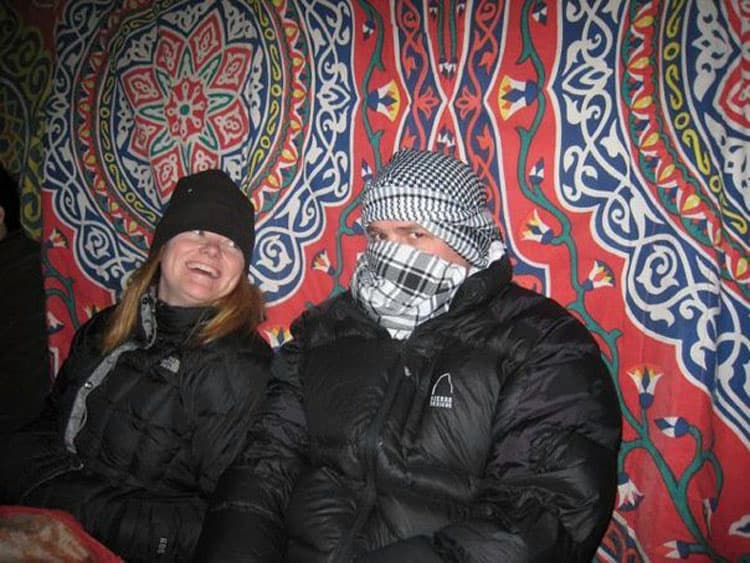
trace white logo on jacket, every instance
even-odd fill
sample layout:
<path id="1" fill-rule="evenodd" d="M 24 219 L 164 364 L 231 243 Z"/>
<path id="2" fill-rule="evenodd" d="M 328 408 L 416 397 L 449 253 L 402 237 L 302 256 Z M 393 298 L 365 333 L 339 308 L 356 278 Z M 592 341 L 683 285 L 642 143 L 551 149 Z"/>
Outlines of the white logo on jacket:
<path id="1" fill-rule="evenodd" d="M 430 399 L 430 405 L 431 407 L 452 409 L 453 403 L 453 392 L 454 388 L 452 383 L 451 374 L 447 372 L 439 376 L 432 388 Z"/>
<path id="2" fill-rule="evenodd" d="M 160 365 L 163 368 L 175 374 L 178 372 L 180 365 L 180 361 L 178 357 L 171 355 L 161 360 Z"/>

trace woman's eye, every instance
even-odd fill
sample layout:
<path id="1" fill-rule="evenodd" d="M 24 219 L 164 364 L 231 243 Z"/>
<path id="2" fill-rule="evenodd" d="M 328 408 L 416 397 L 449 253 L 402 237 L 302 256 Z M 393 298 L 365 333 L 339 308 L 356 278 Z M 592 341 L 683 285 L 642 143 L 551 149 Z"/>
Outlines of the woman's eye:
<path id="1" fill-rule="evenodd" d="M 411 231 L 408 236 L 412 239 L 420 239 L 422 238 L 427 234 L 422 231 Z"/>
<path id="2" fill-rule="evenodd" d="M 242 255 L 242 251 L 238 244 L 232 240 L 228 240 L 224 242 L 224 247 L 228 253 L 230 252 L 234 255 Z"/>

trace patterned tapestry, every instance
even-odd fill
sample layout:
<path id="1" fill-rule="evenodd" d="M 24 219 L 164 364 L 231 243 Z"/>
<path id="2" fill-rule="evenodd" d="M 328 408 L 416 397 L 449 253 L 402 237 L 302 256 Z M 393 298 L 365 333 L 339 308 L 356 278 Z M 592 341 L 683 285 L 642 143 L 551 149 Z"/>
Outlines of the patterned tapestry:
<path id="1" fill-rule="evenodd" d="M 41 206 L 41 186 L 43 175 L 43 137 L 45 133 L 45 103 L 51 86 L 52 58 L 50 54 L 53 46 L 52 27 L 54 20 L 53 2 L 40 0 L 10 3 L 0 0 L 0 164 L 20 189 L 21 213 L 21 223 L 27 235 L 36 240 L 40 239 L 42 227 Z M 23 21 L 28 21 L 31 25 L 24 25 Z"/>
<path id="2" fill-rule="evenodd" d="M 6 164 L 10 118 L 29 132 L 13 149 L 27 191 L 40 197 L 50 345 L 57 371 L 76 327 L 115 299 L 129 273 L 144 260 L 154 226 L 180 175 L 215 166 L 231 174 L 257 208 L 257 242 L 250 276 L 266 295 L 269 311 L 261 332 L 276 347 L 289 338 L 288 325 L 304 308 L 346 289 L 357 254 L 365 246 L 356 201 L 364 182 L 400 147 L 426 147 L 454 154 L 472 164 L 489 187 L 492 206 L 514 264 L 516 282 L 553 297 L 584 322 L 597 339 L 618 389 L 624 420 L 617 502 L 612 522 L 596 557 L 600 561 L 750 561 L 750 339 L 750 270 L 748 266 L 750 189 L 750 5 L 747 1 L 537 0 L 222 0 L 72 0 L 54 3 L 54 48 L 37 50 L 36 60 L 55 59 L 52 71 L 21 87 L 29 109 L 48 87 L 42 123 L 17 110 L 14 73 L 29 72 L 31 55 L 14 42 L 19 64 L 10 69 L 3 55 L 0 158 Z M 6 6 L 0 13 L 3 32 L 35 34 L 35 24 Z M 44 131 L 42 151 L 34 140 L 41 126 Z"/>

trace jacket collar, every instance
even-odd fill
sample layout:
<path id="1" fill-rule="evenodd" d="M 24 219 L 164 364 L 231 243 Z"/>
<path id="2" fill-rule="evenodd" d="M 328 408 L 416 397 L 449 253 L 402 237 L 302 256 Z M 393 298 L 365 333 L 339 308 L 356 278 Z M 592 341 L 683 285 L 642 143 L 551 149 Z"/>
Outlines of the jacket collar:
<path id="1" fill-rule="evenodd" d="M 486 268 L 467 278 L 458 290 L 452 301 L 448 314 L 453 314 L 491 299 L 499 292 L 501 288 L 510 283 L 512 276 L 512 267 L 507 252 L 499 259 L 492 263 Z"/>
<path id="2" fill-rule="evenodd" d="M 512 275 L 512 268 L 507 253 L 486 268 L 470 276 L 460 287 L 451 303 L 450 310 L 418 326 L 409 339 L 417 353 L 426 356 L 433 354 L 438 347 L 438 341 L 447 336 L 448 332 L 455 333 L 463 322 L 471 322 L 471 317 L 463 318 L 469 311 L 474 310 L 493 299 L 502 288 L 510 283 Z"/>
<path id="3" fill-rule="evenodd" d="M 178 307 L 170 305 L 157 299 L 155 287 L 153 287 L 141 297 L 136 335 L 136 340 L 144 344 L 148 348 L 155 342 L 157 335 L 171 340 L 185 342 L 199 330 L 213 315 L 215 311 L 213 307 Z"/>

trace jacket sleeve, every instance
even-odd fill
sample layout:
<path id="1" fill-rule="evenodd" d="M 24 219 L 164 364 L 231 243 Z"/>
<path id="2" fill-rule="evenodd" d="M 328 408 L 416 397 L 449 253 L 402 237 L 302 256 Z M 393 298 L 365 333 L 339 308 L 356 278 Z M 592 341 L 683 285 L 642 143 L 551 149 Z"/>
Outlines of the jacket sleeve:
<path id="1" fill-rule="evenodd" d="M 393 560 L 425 561 L 526 562 L 559 561 L 591 561 L 610 520 L 616 491 L 616 467 L 621 431 L 621 413 L 613 382 L 603 362 L 598 348 L 584 327 L 572 318 L 544 331 L 544 340 L 536 344 L 518 364 L 498 366 L 498 370 L 507 372 L 507 383 L 501 394 L 494 416 L 492 445 L 488 454 L 483 478 L 469 519 L 446 526 L 430 537 L 411 538 L 367 555 L 359 561 L 370 563 Z"/>
<path id="2" fill-rule="evenodd" d="M 77 330 L 72 341 L 69 354 L 62 366 L 52 387 L 45 400 L 44 407 L 37 417 L 21 428 L 8 435 L 0 436 L 0 457 L 3 461 L 0 465 L 0 503 L 21 503 L 25 494 L 38 484 L 64 471 L 71 466 L 72 461 L 63 444 L 61 431 L 64 419 L 66 401 L 70 402 L 81 383 L 75 377 L 79 366 L 88 362 L 97 353 L 98 335 L 107 313 L 102 311 Z"/>
<path id="3" fill-rule="evenodd" d="M 204 355 L 211 359 L 185 376 L 188 389 L 183 398 L 188 403 L 186 407 L 193 420 L 192 455 L 199 477 L 200 489 L 208 494 L 213 491 L 220 476 L 242 449 L 249 424 L 262 401 L 270 373 L 270 348 L 263 342 L 265 353 L 259 353 L 255 350 L 233 348 L 225 350 L 218 350 L 218 354 Z"/>
<path id="4" fill-rule="evenodd" d="M 209 508 L 194 557 L 195 561 L 207 562 L 214 561 L 229 562 L 234 561 L 272 563 L 283 560 L 286 541 L 284 514 L 295 481 L 308 449 L 306 422 L 300 393 L 299 366 L 301 356 L 297 341 L 293 340 L 284 346 L 273 362 L 271 379 L 267 388 L 265 401 L 248 434 L 245 448 L 221 477 L 209 504 Z"/>
<path id="5" fill-rule="evenodd" d="M 85 469 L 80 469 L 63 474 L 35 489 L 27 500 L 28 505 L 65 510 L 74 516 L 90 534 L 127 561 L 183 561 L 189 558 L 200 530 L 207 502 L 193 494 L 156 494 L 141 488 L 110 482 L 107 478 Z"/>
<path id="6" fill-rule="evenodd" d="M 37 419 L 30 423 L 29 428 L 62 431 L 62 426 L 67 420 L 66 416 L 78 390 L 101 357 L 100 347 L 101 343 L 101 337 L 112 309 L 111 307 L 98 313 L 87 321 L 76 331 L 71 342 L 68 355 L 62 365 L 46 398 L 44 407 Z"/>

